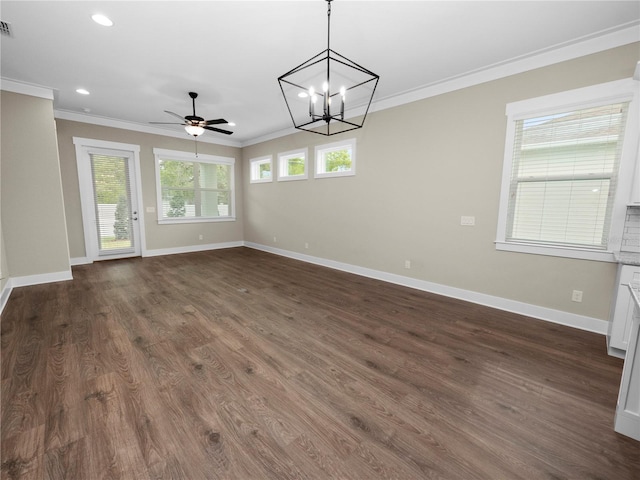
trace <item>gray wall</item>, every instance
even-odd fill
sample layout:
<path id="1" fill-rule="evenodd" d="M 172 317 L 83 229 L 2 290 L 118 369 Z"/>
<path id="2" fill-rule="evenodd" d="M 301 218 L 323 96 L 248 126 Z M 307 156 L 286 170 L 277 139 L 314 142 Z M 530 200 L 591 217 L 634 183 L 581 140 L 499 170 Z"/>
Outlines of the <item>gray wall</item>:
<path id="1" fill-rule="evenodd" d="M 357 175 L 352 177 L 316 179 L 301 181 L 252 184 L 245 177 L 245 241 L 305 254 L 540 306 L 607 320 L 617 264 L 495 251 L 495 242 L 506 127 L 505 105 L 510 102 L 623 78 L 631 77 L 640 55 L 639 44 L 634 44 L 370 114 L 363 129 L 344 134 L 342 138 L 357 137 Z M 312 166 L 314 145 L 335 141 L 341 137 L 323 137 L 308 133 L 296 134 L 244 148 L 243 159 L 247 173 L 250 159 L 271 154 L 276 162 L 277 153 L 308 146 Z M 461 215 L 476 216 L 476 227 L 460 227 Z M 584 292 L 583 303 L 571 302 L 573 288 Z M 405 260 L 411 260 L 411 270 L 404 269 Z"/>
<path id="2" fill-rule="evenodd" d="M 6 263 L 2 265 L 3 276 L 18 277 L 69 271 L 69 254 L 54 117 L 52 101 L 31 96 L 2 91 L 0 99 L 2 107 L 0 186 L 3 247 Z"/>

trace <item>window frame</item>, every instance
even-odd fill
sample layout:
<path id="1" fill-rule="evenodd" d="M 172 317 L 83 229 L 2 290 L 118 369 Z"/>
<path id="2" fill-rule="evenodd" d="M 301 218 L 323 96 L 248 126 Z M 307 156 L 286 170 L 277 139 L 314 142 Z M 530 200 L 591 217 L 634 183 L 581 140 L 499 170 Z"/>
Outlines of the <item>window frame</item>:
<path id="1" fill-rule="evenodd" d="M 315 161 L 314 178 L 327 178 L 334 177 L 355 176 L 356 172 L 356 138 L 352 138 L 326 144 L 315 146 Z M 324 154 L 336 151 L 342 150 L 346 147 L 351 149 L 351 166 L 350 170 L 334 172 L 326 172 L 326 163 L 324 160 Z"/>
<path id="2" fill-rule="evenodd" d="M 196 223 L 236 221 L 236 199 L 235 176 L 235 158 L 203 154 L 199 154 L 196 158 L 193 153 L 156 148 L 153 148 L 154 158 L 154 162 L 156 181 L 156 204 L 158 224 L 175 224 Z M 200 163 L 220 165 L 227 165 L 230 167 L 229 174 L 229 191 L 230 207 L 228 216 L 186 217 L 163 217 L 162 189 L 160 171 L 160 160 L 165 160 L 195 163 Z"/>
<path id="3" fill-rule="evenodd" d="M 250 159 L 250 183 L 269 183 L 273 182 L 274 173 L 273 162 L 273 156 L 271 155 L 264 156 Z M 260 166 L 268 163 L 270 166 L 271 176 L 268 178 L 260 178 L 259 171 L 260 173 Z"/>
<path id="4" fill-rule="evenodd" d="M 308 177 L 308 148 L 297 149 L 284 152 L 278 153 L 277 181 L 287 181 L 306 180 Z M 304 173 L 297 175 L 287 175 L 285 168 L 285 162 L 290 158 L 294 158 L 299 156 L 302 156 L 304 160 Z"/>
<path id="5" fill-rule="evenodd" d="M 495 245 L 497 250 L 609 262 L 615 262 L 614 253 L 620 250 L 621 239 L 627 205 L 630 201 L 634 168 L 635 168 L 638 140 L 638 112 L 639 82 L 629 79 L 624 79 L 510 103 L 506 107 L 507 123 L 497 230 Z M 510 240 L 506 240 L 510 188 L 513 165 L 513 153 L 516 134 L 516 122 L 523 119 L 532 118 L 586 108 L 601 106 L 630 101 L 629 105 L 617 178 L 616 188 L 610 222 L 609 235 L 606 250 L 592 248 Z"/>

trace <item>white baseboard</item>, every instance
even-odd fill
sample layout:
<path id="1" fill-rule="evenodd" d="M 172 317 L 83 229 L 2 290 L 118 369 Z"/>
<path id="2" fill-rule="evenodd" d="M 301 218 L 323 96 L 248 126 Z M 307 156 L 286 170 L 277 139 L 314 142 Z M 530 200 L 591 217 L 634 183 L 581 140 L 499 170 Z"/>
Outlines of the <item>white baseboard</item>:
<path id="1" fill-rule="evenodd" d="M 243 241 L 234 241 L 232 242 L 226 242 L 210 244 L 197 245 L 160 249 L 145 250 L 142 256 L 147 257 L 176 254 L 197 252 L 211 250 L 230 248 L 245 246 Z"/>
<path id="2" fill-rule="evenodd" d="M 631 412 L 622 410 L 616 412 L 614 424 L 615 426 L 615 431 L 639 441 L 640 441 L 640 416 Z"/>
<path id="3" fill-rule="evenodd" d="M 326 267 L 424 291 L 458 299 L 530 317 L 599 334 L 606 335 L 608 328 L 608 321 L 539 306 L 440 284 L 358 266 L 271 247 L 251 242 L 243 242 L 246 247 L 251 248 Z"/>
<path id="4" fill-rule="evenodd" d="M 70 258 L 70 265 L 73 266 L 89 264 L 94 263 L 87 257 L 73 257 L 75 258 Z"/>
<path id="5" fill-rule="evenodd" d="M 1 314 L 5 307 L 11 294 L 13 287 L 11 278 L 8 278 L 1 292 L 0 293 L 0 314 Z"/>
<path id="6" fill-rule="evenodd" d="M 67 271 L 53 272 L 49 273 L 32 275 L 17 277 L 11 277 L 12 288 L 57 282 L 71 280 L 73 279 L 71 270 L 65 270 Z"/>
<path id="7" fill-rule="evenodd" d="M 4 287 L 0 293 L 0 314 L 2 312 L 7 303 L 13 288 L 63 281 L 72 280 L 72 274 L 70 270 L 64 271 L 16 277 L 9 277 Z"/>

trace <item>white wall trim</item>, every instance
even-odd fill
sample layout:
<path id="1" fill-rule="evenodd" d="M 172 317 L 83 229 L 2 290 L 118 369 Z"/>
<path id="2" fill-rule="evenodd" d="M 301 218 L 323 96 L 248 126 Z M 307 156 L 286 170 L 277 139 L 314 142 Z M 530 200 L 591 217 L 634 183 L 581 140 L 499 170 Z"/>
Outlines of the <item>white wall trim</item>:
<path id="1" fill-rule="evenodd" d="M 28 286 L 65 281 L 73 280 L 71 269 L 67 271 L 63 271 L 17 277 L 9 277 L 4 287 L 0 293 L 0 314 L 2 313 L 7 303 L 13 289 L 19 287 Z"/>
<path id="2" fill-rule="evenodd" d="M 630 22 L 626 28 L 600 32 L 564 44 L 560 44 L 522 57 L 517 57 L 477 70 L 471 71 L 389 97 L 374 100 L 368 113 L 376 112 L 491 81 L 611 49 L 640 41 L 637 22 Z M 54 109 L 55 118 L 176 138 L 187 139 L 183 131 L 174 131 L 142 124 L 58 109 Z M 243 141 L 236 141 L 224 138 L 202 136 L 197 141 L 208 143 L 237 147 L 245 147 L 300 132 L 292 126 Z M 15 89 L 27 89 L 31 95 L 40 96 L 49 89 L 43 87 L 31 86 L 7 79 L 2 79 L 2 89 L 24 93 Z M 364 108 L 350 110 L 345 114 L 349 118 L 364 114 Z"/>
<path id="3" fill-rule="evenodd" d="M 20 82 L 4 78 L 0 78 L 0 89 L 7 91 L 41 98 L 50 100 L 54 100 L 54 94 L 52 89 L 47 87 Z"/>
<path id="4" fill-rule="evenodd" d="M 7 303 L 13 289 L 12 282 L 11 278 L 8 278 L 6 283 L 5 284 L 5 285 L 0 293 L 0 314 L 1 316 L 3 310 Z"/>
<path id="5" fill-rule="evenodd" d="M 71 270 L 64 271 L 54 272 L 49 273 L 39 274 L 17 277 L 11 277 L 10 279 L 12 288 L 58 282 L 71 280 L 73 279 Z"/>
<path id="6" fill-rule="evenodd" d="M 93 263 L 94 262 L 87 257 L 72 257 L 74 258 L 70 258 L 70 265 L 73 266 L 89 264 Z"/>
<path id="7" fill-rule="evenodd" d="M 123 155 L 129 160 L 129 172 L 132 185 L 132 191 L 131 205 L 138 211 L 137 222 L 134 226 L 137 240 L 133 254 L 126 256 L 135 256 L 144 255 L 146 247 L 146 238 L 145 217 L 142 210 L 143 206 L 140 160 L 140 145 L 78 137 L 71 137 L 75 146 L 81 205 L 85 249 L 86 257 L 91 261 L 99 259 L 97 232 L 86 226 L 95 224 L 93 181 L 90 164 L 90 152 L 94 149 L 102 150 L 102 153 L 113 153 L 118 156 Z M 113 259 L 123 257 L 121 256 L 114 255 L 107 257 Z M 111 149 L 115 152 L 107 152 Z"/>
<path id="8" fill-rule="evenodd" d="M 591 36 L 580 41 L 548 48 L 542 51 L 519 58 L 514 58 L 476 71 L 472 71 L 407 92 L 376 101 L 371 105 L 370 112 L 378 111 L 409 103 L 513 75 L 559 63 L 632 43 L 640 41 L 637 22 L 624 29 L 602 34 L 598 36 Z M 365 112 L 349 112 L 351 116 Z"/>
<path id="9" fill-rule="evenodd" d="M 349 264 L 275 248 L 251 242 L 243 242 L 246 247 L 342 271 L 399 285 L 466 301 L 534 318 L 599 334 L 606 335 L 608 327 L 608 322 L 603 320 L 539 306 L 495 296 L 449 286 Z"/>
<path id="10" fill-rule="evenodd" d="M 148 257 L 177 254 L 197 252 L 211 250 L 240 247 L 245 245 L 243 241 L 235 241 L 231 242 L 225 242 L 209 244 L 197 245 L 178 247 L 158 249 L 148 249 L 143 253 L 143 257 Z"/>
<path id="11" fill-rule="evenodd" d="M 54 109 L 54 118 L 59 119 L 66 120 L 108 127 L 140 132 L 145 133 L 188 140 L 193 138 L 187 134 L 182 127 L 178 130 L 174 131 L 163 128 L 155 127 L 111 118 L 85 114 L 58 109 Z M 227 146 L 238 147 L 242 146 L 240 142 L 223 138 L 203 135 L 198 137 L 198 142 L 222 145 Z"/>

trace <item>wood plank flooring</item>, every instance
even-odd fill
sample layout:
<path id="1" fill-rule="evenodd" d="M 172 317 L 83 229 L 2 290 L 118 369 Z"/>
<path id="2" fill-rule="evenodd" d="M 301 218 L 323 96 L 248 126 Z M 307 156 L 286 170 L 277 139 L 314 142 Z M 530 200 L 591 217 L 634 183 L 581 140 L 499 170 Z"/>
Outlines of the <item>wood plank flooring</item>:
<path id="1" fill-rule="evenodd" d="M 73 268 L 74 281 L 14 289 L 1 319 L 2 479 L 460 479 L 640 479 L 640 444 L 613 431 L 613 417 L 623 362 L 606 355 L 605 337 L 243 248 L 198 253 L 103 262 Z"/>

